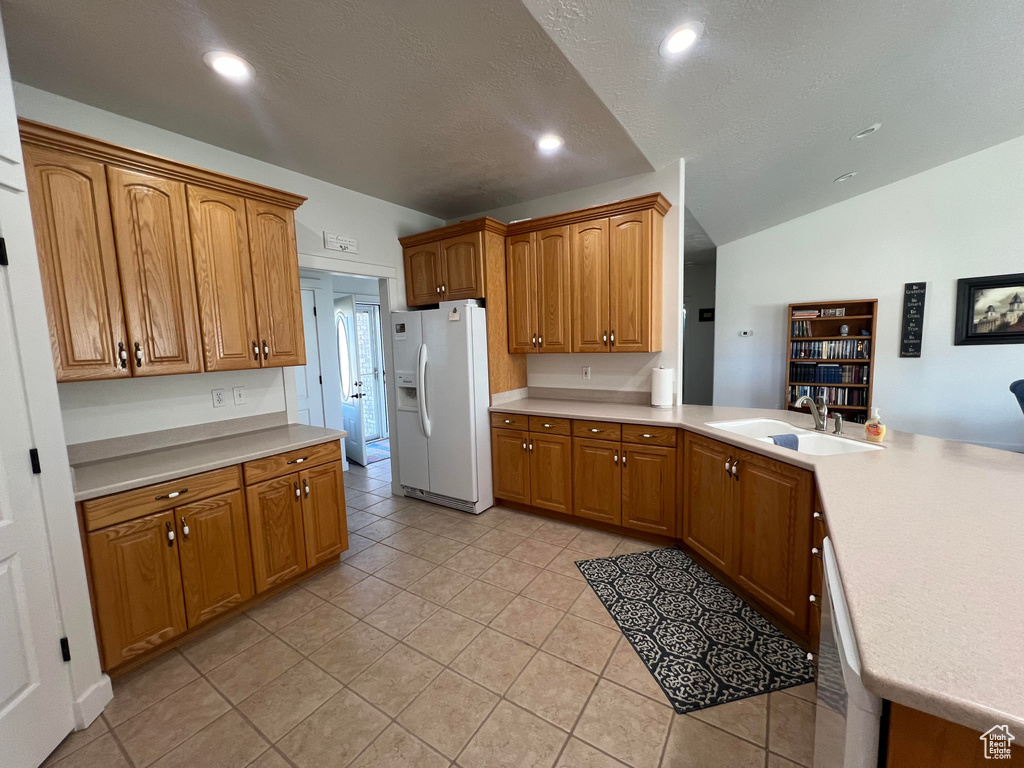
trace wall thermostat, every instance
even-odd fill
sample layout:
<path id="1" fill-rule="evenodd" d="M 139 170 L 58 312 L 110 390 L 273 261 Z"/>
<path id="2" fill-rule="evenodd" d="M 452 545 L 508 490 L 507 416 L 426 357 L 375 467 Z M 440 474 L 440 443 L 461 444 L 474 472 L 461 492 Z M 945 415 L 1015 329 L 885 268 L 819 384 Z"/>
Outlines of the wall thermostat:
<path id="1" fill-rule="evenodd" d="M 753 330 L 742 330 L 740 331 L 739 332 L 739 336 L 742 337 L 749 337 L 753 335 Z"/>

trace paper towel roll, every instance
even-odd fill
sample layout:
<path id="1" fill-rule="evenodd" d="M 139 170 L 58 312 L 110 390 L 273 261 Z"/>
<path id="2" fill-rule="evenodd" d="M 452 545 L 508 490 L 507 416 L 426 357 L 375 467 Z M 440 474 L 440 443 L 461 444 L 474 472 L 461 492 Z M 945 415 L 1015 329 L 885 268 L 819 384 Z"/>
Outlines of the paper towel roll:
<path id="1" fill-rule="evenodd" d="M 660 367 L 652 369 L 651 396 L 651 405 L 655 408 L 671 408 L 673 405 L 673 391 L 674 369 Z"/>

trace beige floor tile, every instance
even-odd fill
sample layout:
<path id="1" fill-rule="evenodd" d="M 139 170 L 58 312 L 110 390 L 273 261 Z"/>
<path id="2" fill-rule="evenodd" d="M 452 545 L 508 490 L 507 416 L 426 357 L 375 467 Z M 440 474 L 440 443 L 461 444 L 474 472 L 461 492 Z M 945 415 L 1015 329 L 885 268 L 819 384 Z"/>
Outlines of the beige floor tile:
<path id="1" fill-rule="evenodd" d="M 681 716 L 675 715 L 661 765 L 682 768 L 764 768 L 767 753 L 764 749 L 686 715 Z"/>
<path id="2" fill-rule="evenodd" d="M 503 556 L 507 554 L 525 539 L 525 537 L 497 528 L 490 531 L 475 541 L 474 546 Z"/>
<path id="3" fill-rule="evenodd" d="M 553 560 L 546 565 L 546 569 L 577 580 L 585 583 L 585 580 L 575 563 L 578 560 L 584 560 L 588 558 L 585 554 L 569 549 L 563 549 L 557 554 Z"/>
<path id="4" fill-rule="evenodd" d="M 238 705 L 238 709 L 248 717 L 256 727 L 272 741 L 276 741 L 340 690 L 341 686 L 338 682 L 311 662 L 304 660 L 257 691 Z"/>
<path id="5" fill-rule="evenodd" d="M 622 636 L 601 676 L 662 703 L 667 702 L 667 698 L 651 673 L 632 647 L 626 638 Z"/>
<path id="6" fill-rule="evenodd" d="M 436 534 L 442 534 L 457 524 L 457 521 L 450 516 L 437 512 L 422 518 L 414 523 L 414 527 Z"/>
<path id="7" fill-rule="evenodd" d="M 515 594 L 486 583 L 479 581 L 475 581 L 467 587 L 448 603 L 445 607 L 471 619 L 483 623 L 488 623 L 493 619 L 515 598 Z"/>
<path id="8" fill-rule="evenodd" d="M 529 538 L 551 544 L 561 549 L 580 533 L 580 528 L 575 526 L 554 521 L 550 521 L 545 523 L 535 531 L 530 534 Z"/>
<path id="9" fill-rule="evenodd" d="M 521 591 L 522 595 L 546 604 L 566 612 L 575 601 L 586 585 L 582 582 L 545 569 L 527 586 Z"/>
<path id="10" fill-rule="evenodd" d="M 230 710 L 208 726 L 180 744 L 153 764 L 153 768 L 195 768 L 199 766 L 215 766 L 219 768 L 241 768 L 248 765 L 268 748 L 268 744 L 236 710 Z"/>
<path id="11" fill-rule="evenodd" d="M 52 764 L 60 768 L 130 768 L 129 762 L 123 755 L 112 734 L 106 733 L 57 762 Z"/>
<path id="12" fill-rule="evenodd" d="M 451 759 L 455 758 L 488 715 L 498 699 L 495 695 L 478 685 L 446 669 L 397 718 L 398 723 Z"/>
<path id="13" fill-rule="evenodd" d="M 573 737 L 569 740 L 555 768 L 623 768 L 623 764 L 589 745 Z M 671 768 L 669 765 L 664 768 Z"/>
<path id="14" fill-rule="evenodd" d="M 373 573 L 398 559 L 404 555 L 401 551 L 376 543 L 359 552 L 346 560 L 348 564 L 367 573 Z"/>
<path id="15" fill-rule="evenodd" d="M 438 567 L 408 587 L 406 591 L 429 600 L 439 605 L 443 605 L 453 598 L 473 581 L 471 577 L 445 567 Z"/>
<path id="16" fill-rule="evenodd" d="M 447 563 L 448 560 L 466 548 L 466 546 L 460 542 L 435 535 L 432 540 L 412 550 L 411 554 L 437 564 Z"/>
<path id="17" fill-rule="evenodd" d="M 449 760 L 401 727 L 393 723 L 353 762 L 351 768 L 446 768 L 449 764 Z"/>
<path id="18" fill-rule="evenodd" d="M 395 549 L 408 553 L 436 538 L 435 534 L 415 528 L 408 527 L 384 539 L 382 543 Z"/>
<path id="19" fill-rule="evenodd" d="M 530 535 L 547 522 L 542 518 L 521 513 L 511 517 L 497 526 L 499 530 L 510 532 L 524 537 Z"/>
<path id="20" fill-rule="evenodd" d="M 199 677 L 194 668 L 176 651 L 173 650 L 136 670 L 113 681 L 113 689 L 114 697 L 103 712 L 110 727 L 115 727 L 133 717 L 143 710 L 168 696 Z"/>
<path id="21" fill-rule="evenodd" d="M 468 520 L 457 521 L 455 525 L 448 528 L 444 531 L 443 536 L 467 544 L 471 544 L 491 530 L 489 527 L 480 525 Z"/>
<path id="22" fill-rule="evenodd" d="M 438 605 L 413 594 L 403 591 L 363 619 L 368 624 L 398 639 L 402 639 L 439 609 Z"/>
<path id="23" fill-rule="evenodd" d="M 204 679 L 199 678 L 115 728 L 115 733 L 131 759 L 138 768 L 144 768 L 190 737 L 204 728 L 230 709 L 228 702 Z"/>
<path id="24" fill-rule="evenodd" d="M 382 519 L 358 530 L 359 535 L 379 542 L 405 529 L 406 526 L 393 520 L 387 519 Z M 368 508 L 365 512 L 373 514 L 380 505 L 379 503 Z M 388 502 L 381 502 L 385 504 Z"/>
<path id="25" fill-rule="evenodd" d="M 359 618 L 363 618 L 381 605 L 396 596 L 402 590 L 375 577 L 369 577 L 331 599 L 332 604 Z"/>
<path id="26" fill-rule="evenodd" d="M 368 492 L 388 493 L 380 489 L 388 488 L 390 484 L 382 481 L 375 480 L 364 475 L 360 476 L 356 475 L 346 482 L 346 487 L 351 487 L 357 490 Z"/>
<path id="27" fill-rule="evenodd" d="M 375 572 L 375 577 L 404 589 L 436 568 L 435 564 L 409 554 L 403 554 L 400 558 Z"/>
<path id="28" fill-rule="evenodd" d="M 768 753 L 768 759 L 767 768 L 802 768 L 799 764 L 773 753 Z"/>
<path id="29" fill-rule="evenodd" d="M 773 752 L 806 766 L 812 765 L 813 761 L 815 706 L 807 701 L 784 693 L 774 692 L 769 695 L 769 727 L 768 748 Z"/>
<path id="30" fill-rule="evenodd" d="M 448 664 L 484 629 L 484 625 L 478 623 L 446 609 L 440 609 L 405 638 L 404 642 L 443 664 Z"/>
<path id="31" fill-rule="evenodd" d="M 527 538 L 508 553 L 507 557 L 541 567 L 548 565 L 558 553 L 562 551 L 562 547 L 533 539 Z"/>
<path id="32" fill-rule="evenodd" d="M 323 603 L 323 599 L 307 591 L 300 586 L 296 586 L 246 611 L 247 615 L 269 631 L 273 632 L 290 623 Z"/>
<path id="33" fill-rule="evenodd" d="M 616 547 L 611 554 L 612 556 L 657 550 L 665 548 L 670 545 L 645 541 L 638 539 L 624 538 Z"/>
<path id="34" fill-rule="evenodd" d="M 817 699 L 817 693 L 816 684 L 812 682 L 806 684 L 785 689 L 781 692 L 795 696 L 816 705 Z"/>
<path id="35" fill-rule="evenodd" d="M 357 622 L 357 618 L 329 603 L 325 603 L 277 631 L 276 635 L 304 655 L 308 656 L 344 630 Z"/>
<path id="36" fill-rule="evenodd" d="M 495 629 L 536 647 L 540 646 L 565 614 L 551 607 L 518 595 L 490 624 Z"/>
<path id="37" fill-rule="evenodd" d="M 571 730 L 598 680 L 597 676 L 583 669 L 541 651 L 536 654 L 504 696 L 510 700 L 567 731 Z"/>
<path id="38" fill-rule="evenodd" d="M 377 500 L 368 500 L 368 494 L 353 488 L 348 484 L 349 478 L 346 472 L 345 483 L 346 491 L 345 495 L 346 506 L 349 518 L 354 515 L 353 510 L 360 510 L 369 505 Z"/>
<path id="39" fill-rule="evenodd" d="M 584 582 L 585 586 L 580 595 L 569 610 L 570 614 L 578 616 L 612 629 L 618 629 L 618 625 L 590 586 Z"/>
<path id="40" fill-rule="evenodd" d="M 204 674 L 264 638 L 270 633 L 247 616 L 242 614 L 180 648 L 181 653 Z"/>
<path id="41" fill-rule="evenodd" d="M 302 582 L 301 586 L 319 597 L 327 600 L 342 592 L 367 577 L 367 574 L 344 563 L 339 563 Z"/>
<path id="42" fill-rule="evenodd" d="M 290 768 L 288 762 L 277 752 L 272 749 L 265 752 L 254 762 L 249 765 L 248 768 Z"/>
<path id="43" fill-rule="evenodd" d="M 80 731 L 72 731 L 44 761 L 43 768 L 47 767 L 83 748 L 110 731 L 104 717 L 97 717 L 90 726 Z"/>
<path id="44" fill-rule="evenodd" d="M 606 557 L 611 554 L 621 541 L 622 537 L 591 531 L 582 531 L 565 547 L 581 552 L 592 557 Z"/>
<path id="45" fill-rule="evenodd" d="M 341 682 L 347 684 L 395 645 L 395 640 L 386 634 L 364 623 L 360 622 L 346 630 L 319 650 L 310 656 L 310 660 Z"/>
<path id="46" fill-rule="evenodd" d="M 501 556 L 495 553 L 472 546 L 467 546 L 449 559 L 444 563 L 446 568 L 455 570 L 474 578 L 478 578 L 492 566 L 500 560 Z"/>
<path id="47" fill-rule="evenodd" d="M 402 509 L 407 508 L 412 502 L 404 497 L 392 496 L 370 507 L 366 508 L 366 511 L 382 517 L 386 517 Z"/>
<path id="48" fill-rule="evenodd" d="M 734 701 L 688 713 L 694 718 L 717 727 L 763 747 L 767 746 L 767 731 L 769 695 L 765 694 Z"/>
<path id="49" fill-rule="evenodd" d="M 362 511 L 348 513 L 346 517 L 347 527 L 350 532 L 356 532 L 380 520 L 379 516 Z"/>
<path id="50" fill-rule="evenodd" d="M 385 729 L 389 722 L 387 717 L 351 691 L 343 689 L 278 742 L 278 746 L 285 755 L 300 768 L 337 768 L 348 764 Z"/>
<path id="51" fill-rule="evenodd" d="M 442 666 L 424 655 L 400 643 L 394 647 L 357 677 L 349 686 L 355 692 L 394 718 L 442 671 Z"/>
<path id="52" fill-rule="evenodd" d="M 340 555 L 340 560 L 346 562 L 359 553 L 373 546 L 376 543 L 371 539 L 360 536 L 356 533 L 350 533 L 348 538 L 349 548 Z"/>
<path id="53" fill-rule="evenodd" d="M 498 694 L 504 694 L 536 652 L 535 648 L 486 627 L 449 666 L 453 669 Z"/>
<path id="54" fill-rule="evenodd" d="M 302 660 L 303 656 L 275 636 L 270 636 L 211 671 L 206 677 L 232 702 L 236 704 Z"/>
<path id="55" fill-rule="evenodd" d="M 662 705 L 610 682 L 601 679 L 574 730 L 574 735 L 635 768 L 654 768 L 658 765 L 673 713 L 667 705 Z"/>
<path id="56" fill-rule="evenodd" d="M 412 525 L 416 522 L 433 513 L 431 511 L 424 509 L 419 505 L 413 504 L 398 510 L 387 515 L 387 519 L 406 525 Z"/>
<path id="57" fill-rule="evenodd" d="M 504 701 L 499 703 L 459 757 L 459 764 L 465 768 L 551 768 L 567 738 L 566 734 L 533 714 Z"/>
<path id="58" fill-rule="evenodd" d="M 515 513 L 510 510 L 503 509 L 498 507 L 493 507 L 475 516 L 475 523 L 483 525 L 493 528 L 508 519 L 514 516 Z"/>
<path id="59" fill-rule="evenodd" d="M 620 632 L 570 614 L 565 615 L 543 644 L 543 649 L 572 663 L 596 673 L 600 674 L 621 636 Z"/>
<path id="60" fill-rule="evenodd" d="M 509 558 L 502 558 L 478 578 L 482 581 L 512 592 L 518 593 L 525 587 L 541 572 L 541 568 L 530 564 Z"/>

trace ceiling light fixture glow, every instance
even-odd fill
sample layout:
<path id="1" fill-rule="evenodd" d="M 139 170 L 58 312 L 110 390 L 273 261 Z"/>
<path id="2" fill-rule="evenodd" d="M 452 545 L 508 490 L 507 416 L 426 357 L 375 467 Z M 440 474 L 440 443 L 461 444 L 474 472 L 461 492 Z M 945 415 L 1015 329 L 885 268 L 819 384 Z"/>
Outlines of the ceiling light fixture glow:
<path id="1" fill-rule="evenodd" d="M 851 138 L 851 140 L 861 139 L 866 137 L 874 133 L 881 127 L 881 123 L 876 123 L 854 134 Z"/>
<path id="2" fill-rule="evenodd" d="M 554 152 L 561 148 L 564 144 L 564 140 L 560 136 L 553 134 L 548 134 L 539 138 L 536 142 L 536 146 L 540 151 L 549 153 Z"/>
<path id="3" fill-rule="evenodd" d="M 850 172 L 840 176 L 833 180 L 833 183 L 841 183 L 849 180 L 856 176 L 858 172 Z"/>
<path id="4" fill-rule="evenodd" d="M 665 37 L 660 46 L 659 53 L 666 58 L 673 58 L 679 56 L 694 45 L 703 33 L 704 27 L 702 23 L 694 21 L 682 25 L 674 29 Z"/>
<path id="5" fill-rule="evenodd" d="M 205 54 L 203 58 L 204 62 L 214 71 L 225 78 L 237 81 L 246 80 L 253 76 L 254 70 L 251 64 L 237 55 L 222 51 L 212 51 Z"/>

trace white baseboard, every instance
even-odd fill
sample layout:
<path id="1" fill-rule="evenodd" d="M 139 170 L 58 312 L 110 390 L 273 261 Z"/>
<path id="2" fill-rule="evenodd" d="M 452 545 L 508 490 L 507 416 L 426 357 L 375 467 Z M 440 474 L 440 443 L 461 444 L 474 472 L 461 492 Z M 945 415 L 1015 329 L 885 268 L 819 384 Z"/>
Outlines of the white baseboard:
<path id="1" fill-rule="evenodd" d="M 108 675 L 103 674 L 100 680 L 93 685 L 81 696 L 73 702 L 73 711 L 75 723 L 75 730 L 82 730 L 88 727 L 100 714 L 113 697 L 111 681 Z"/>

